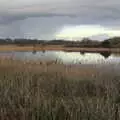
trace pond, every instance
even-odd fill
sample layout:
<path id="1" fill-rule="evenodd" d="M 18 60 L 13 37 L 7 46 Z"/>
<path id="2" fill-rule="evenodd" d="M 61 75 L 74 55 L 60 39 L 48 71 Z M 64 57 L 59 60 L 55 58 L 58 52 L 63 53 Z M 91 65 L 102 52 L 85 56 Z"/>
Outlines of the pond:
<path id="1" fill-rule="evenodd" d="M 15 59 L 24 60 L 28 59 L 26 60 L 47 60 L 45 61 L 52 60 L 56 60 L 56 59 L 63 62 L 65 64 L 120 64 L 120 54 L 111 53 L 107 52 L 99 53 L 93 53 L 77 52 L 72 52 L 56 51 L 36 51 L 26 52 L 28 51 L 20 52 L 21 51 L 17 52 L 13 51 L 11 52 L 0 52 L 0 57 L 6 56 L 13 57 Z"/>

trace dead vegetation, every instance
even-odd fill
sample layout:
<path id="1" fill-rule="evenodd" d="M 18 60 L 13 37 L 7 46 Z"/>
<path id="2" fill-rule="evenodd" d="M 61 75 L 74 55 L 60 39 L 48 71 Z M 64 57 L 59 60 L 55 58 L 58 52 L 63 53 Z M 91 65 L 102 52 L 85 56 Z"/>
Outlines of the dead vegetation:
<path id="1" fill-rule="evenodd" d="M 68 66 L 57 63 L 48 65 L 44 63 L 45 64 L 38 64 L 32 61 L 22 61 L 10 59 L 3 59 L 5 60 L 0 59 L 0 119 L 3 120 L 99 120 L 120 120 L 120 95 L 119 97 L 120 91 L 120 76 L 115 72 L 111 70 L 107 70 L 105 74 L 101 71 L 100 73 L 97 68 L 78 66 L 80 67 Z M 94 78 L 92 75 L 95 74 Z"/>

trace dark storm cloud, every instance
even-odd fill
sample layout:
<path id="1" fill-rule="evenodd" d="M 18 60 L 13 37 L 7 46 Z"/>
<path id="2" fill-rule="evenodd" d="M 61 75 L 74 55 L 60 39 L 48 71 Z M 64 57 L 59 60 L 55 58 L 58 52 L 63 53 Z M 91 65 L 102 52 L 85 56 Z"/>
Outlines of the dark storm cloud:
<path id="1" fill-rule="evenodd" d="M 5 20 L 6 22 L 6 23 L 10 21 L 10 22 L 16 20 L 22 20 L 29 17 L 44 17 L 63 16 L 69 16 L 74 17 L 76 16 L 79 17 L 90 20 L 90 21 L 95 20 L 100 22 L 102 20 L 106 21 L 108 20 L 112 22 L 112 20 L 119 20 L 120 18 L 120 1 L 118 0 L 63 0 L 65 1 L 61 0 L 45 0 L 37 1 L 39 0 L 34 0 L 34 2 L 30 0 L 20 0 L 22 1 L 18 0 L 18 2 L 14 1 L 9 6 L 9 1 L 7 0 L 6 1 L 6 3 L 4 2 L 4 6 L 8 6 L 8 10 L 7 8 L 2 8 L 2 12 L 4 12 L 5 17 L 2 17 L 2 22 L 3 24 Z M 0 0 L 1 1 L 3 1 L 4 0 Z M 73 16 L 74 14 L 75 16 Z M 8 3 L 7 2 L 8 1 Z"/>
<path id="2" fill-rule="evenodd" d="M 0 0 L 0 31 L 2 31 L 0 34 L 2 36 L 9 36 L 26 37 L 30 36 L 31 37 L 41 38 L 41 36 L 47 37 L 50 38 L 54 37 L 54 34 L 62 29 L 62 27 L 69 25 L 85 25 L 89 24 L 93 25 L 95 24 L 110 28 L 114 28 L 120 29 L 120 13 L 120 1 L 118 0 L 33 0 L 12 0 L 11 2 L 8 0 Z"/>
<path id="3" fill-rule="evenodd" d="M 7 15 L 9 16 L 0 16 L 0 24 L 2 24 L 7 25 L 5 24 L 10 24 L 15 21 L 19 20 L 23 20 L 26 19 L 26 16 L 13 16 Z"/>
<path id="4" fill-rule="evenodd" d="M 37 18 L 48 17 L 71 17 L 69 18 L 73 17 L 77 17 L 75 15 L 67 14 L 68 15 L 60 14 L 54 14 L 48 13 L 50 14 L 46 13 L 48 14 L 44 13 L 41 13 L 43 14 L 30 14 L 16 15 L 8 15 L 0 16 L 0 24 L 11 24 L 13 22 L 21 20 L 24 20 L 28 18 L 32 18 L 39 17 Z"/>

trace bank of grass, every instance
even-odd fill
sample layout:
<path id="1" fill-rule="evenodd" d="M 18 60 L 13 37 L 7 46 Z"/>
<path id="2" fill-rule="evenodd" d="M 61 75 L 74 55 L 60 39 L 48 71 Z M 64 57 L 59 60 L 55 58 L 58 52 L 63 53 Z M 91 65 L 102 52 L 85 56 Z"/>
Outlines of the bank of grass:
<path id="1" fill-rule="evenodd" d="M 59 65 L 58 63 L 49 65 L 41 63 L 36 65 L 36 63 L 30 62 L 25 62 L 9 59 L 5 60 L 0 60 L 0 119 L 3 120 L 119 120 L 120 118 L 120 104 L 119 106 L 120 100 L 120 76 L 116 76 L 113 72 L 111 78 L 111 72 L 106 74 L 106 76 L 103 74 L 93 77 L 88 76 L 87 78 L 82 77 L 81 73 L 79 77 L 69 77 L 70 67 L 66 68 L 63 64 Z M 52 70 L 53 66 L 59 69 Z M 77 71 L 80 72 L 82 71 Z"/>
<path id="2" fill-rule="evenodd" d="M 38 45 L 34 45 L 36 46 L 32 45 L 19 46 L 15 45 L 0 45 L 0 51 L 59 51 L 74 52 L 107 52 L 120 53 L 120 49 L 119 47 L 115 48 L 103 48 L 102 46 L 98 48 L 99 47 L 66 47 L 63 45 L 44 45 L 46 46 Z"/>

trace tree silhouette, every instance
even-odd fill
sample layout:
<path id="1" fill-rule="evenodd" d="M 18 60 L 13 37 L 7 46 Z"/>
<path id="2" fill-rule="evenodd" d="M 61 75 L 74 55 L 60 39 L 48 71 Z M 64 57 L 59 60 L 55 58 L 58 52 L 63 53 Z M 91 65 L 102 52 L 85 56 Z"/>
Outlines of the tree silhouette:
<path id="1" fill-rule="evenodd" d="M 106 40 L 101 43 L 102 45 L 102 47 L 109 48 L 110 46 L 110 41 L 108 40 Z"/>

